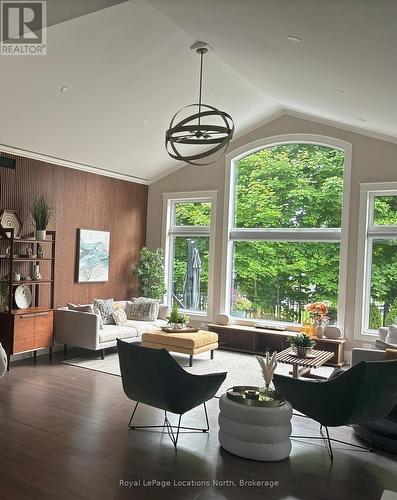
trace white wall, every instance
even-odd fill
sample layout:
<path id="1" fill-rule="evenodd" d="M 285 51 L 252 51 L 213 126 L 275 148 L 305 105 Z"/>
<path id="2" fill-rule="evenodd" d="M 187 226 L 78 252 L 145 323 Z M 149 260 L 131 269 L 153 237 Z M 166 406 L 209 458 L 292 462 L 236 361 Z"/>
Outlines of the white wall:
<path id="1" fill-rule="evenodd" d="M 349 219 L 346 308 L 345 335 L 348 342 L 347 347 L 348 351 L 355 345 L 363 344 L 353 340 L 353 332 L 355 312 L 355 294 L 359 201 L 359 182 L 378 182 L 397 181 L 397 144 L 359 134 L 332 126 L 288 115 L 284 115 L 234 140 L 229 147 L 228 154 L 251 142 L 273 136 L 285 134 L 314 134 L 326 136 L 348 142 L 352 145 L 352 162 Z M 149 186 L 147 236 L 147 245 L 151 248 L 160 247 L 162 234 L 162 194 L 166 192 L 175 192 L 209 190 L 218 190 L 217 219 L 215 247 L 215 284 L 213 310 L 215 315 L 219 310 L 220 298 L 221 257 L 222 243 L 224 200 L 225 158 L 223 157 L 212 165 L 200 167 L 186 166 L 155 182 Z"/>

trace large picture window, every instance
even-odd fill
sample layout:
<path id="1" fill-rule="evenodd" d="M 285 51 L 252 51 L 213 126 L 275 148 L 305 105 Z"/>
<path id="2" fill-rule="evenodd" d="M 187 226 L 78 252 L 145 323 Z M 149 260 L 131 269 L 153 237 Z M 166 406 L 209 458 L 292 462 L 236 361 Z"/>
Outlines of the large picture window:
<path id="1" fill-rule="evenodd" d="M 231 228 L 229 235 L 229 258 L 230 286 L 228 302 L 230 314 L 235 317 L 286 322 L 301 322 L 306 319 L 304 305 L 313 300 L 325 301 L 329 305 L 331 321 L 337 320 L 344 171 L 344 153 L 341 149 L 314 144 L 299 144 L 293 143 L 264 148 L 235 161 L 232 169 Z"/>
<path id="2" fill-rule="evenodd" d="M 213 191 L 206 193 L 165 194 L 165 211 L 167 215 L 166 226 L 166 263 L 167 301 L 170 305 L 177 303 L 180 308 L 188 312 L 206 317 L 212 302 L 212 275 L 210 271 L 213 261 L 213 249 L 214 215 L 216 195 Z"/>
<path id="3" fill-rule="evenodd" d="M 361 215 L 359 247 L 361 251 L 358 261 L 358 276 L 363 282 L 358 284 L 357 311 L 358 316 L 356 320 L 359 330 L 357 337 L 377 334 L 379 327 L 397 324 L 397 183 L 388 183 L 384 184 L 362 184 L 360 208 Z"/>

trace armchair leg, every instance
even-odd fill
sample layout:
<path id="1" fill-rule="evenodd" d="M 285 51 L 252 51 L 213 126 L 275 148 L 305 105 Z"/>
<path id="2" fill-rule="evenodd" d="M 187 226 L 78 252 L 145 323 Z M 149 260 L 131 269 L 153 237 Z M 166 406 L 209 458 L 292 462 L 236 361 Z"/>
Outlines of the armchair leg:
<path id="1" fill-rule="evenodd" d="M 202 432 L 204 433 L 209 431 L 209 423 L 207 410 L 206 403 L 203 403 L 204 407 L 206 423 L 206 428 L 200 428 L 181 426 L 181 419 L 182 415 L 180 413 L 178 420 L 178 425 L 176 426 L 171 424 L 169 420 L 167 415 L 167 411 L 163 412 L 165 413 L 164 421 L 163 425 L 146 425 L 136 426 L 132 425 L 132 422 L 139 404 L 139 402 L 136 402 L 131 417 L 129 421 L 128 427 L 132 430 L 141 429 L 149 429 L 162 428 L 162 429 L 166 428 L 168 434 L 176 450 L 181 430 L 190 431 L 194 433 L 198 432 Z M 173 430 L 176 429 L 176 432 Z"/>
<path id="2" fill-rule="evenodd" d="M 101 352 L 101 359 L 104 360 L 105 358 L 105 349 L 102 349 Z"/>
<path id="3" fill-rule="evenodd" d="M 340 440 L 330 437 L 328 427 L 320 424 L 320 432 L 321 436 L 298 436 L 292 435 L 291 438 L 304 439 L 322 439 L 325 443 L 332 463 L 334 456 L 332 446 L 332 442 L 336 442 L 339 443 L 368 452 L 372 452 L 373 450 L 360 445 L 358 445 Z M 325 435 L 323 432 L 322 428 L 325 428 Z"/>
<path id="4" fill-rule="evenodd" d="M 320 431 L 320 432 L 323 437 L 328 450 L 331 462 L 333 462 L 333 453 L 331 441 L 329 434 L 328 427 L 326 426 L 324 426 L 326 431 L 326 439 L 323 434 L 322 429 L 323 426 L 321 424 Z"/>
<path id="5" fill-rule="evenodd" d="M 67 344 L 64 344 L 64 350 L 63 348 L 64 354 L 64 358 L 66 361 L 67 357 Z"/>

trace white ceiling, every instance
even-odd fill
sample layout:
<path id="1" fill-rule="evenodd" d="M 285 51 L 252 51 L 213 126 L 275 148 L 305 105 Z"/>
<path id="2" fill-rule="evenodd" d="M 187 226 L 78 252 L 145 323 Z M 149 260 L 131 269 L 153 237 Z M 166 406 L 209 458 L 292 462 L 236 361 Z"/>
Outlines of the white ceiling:
<path id="1" fill-rule="evenodd" d="M 397 3 L 393 0 L 336 0 L 332 2 L 313 0 L 165 0 L 132 0 L 48 27 L 48 55 L 44 57 L 0 57 L 0 143 L 150 181 L 172 169 L 176 163 L 167 156 L 164 147 L 164 134 L 170 119 L 177 109 L 197 100 L 198 57 L 188 49 L 195 40 L 206 40 L 216 51 L 205 58 L 204 100 L 233 115 L 238 133 L 281 108 L 287 108 L 397 138 L 397 72 L 396 57 L 397 35 Z M 296 45 L 285 39 L 288 34 L 302 38 Z M 71 86 L 69 93 L 58 92 L 63 85 Z M 335 93 L 334 88 L 344 89 L 344 93 Z"/>

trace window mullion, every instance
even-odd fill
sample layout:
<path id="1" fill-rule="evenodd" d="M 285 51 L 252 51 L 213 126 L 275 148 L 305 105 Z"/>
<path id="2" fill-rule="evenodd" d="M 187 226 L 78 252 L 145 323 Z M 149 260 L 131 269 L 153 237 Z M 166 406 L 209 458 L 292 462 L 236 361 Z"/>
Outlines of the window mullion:
<path id="1" fill-rule="evenodd" d="M 340 228 L 290 228 L 244 229 L 236 228 L 231 230 L 230 235 L 230 240 L 235 241 L 256 241 L 265 240 L 276 241 L 302 241 L 335 242 L 339 242 L 341 238 L 341 232 Z"/>
<path id="2" fill-rule="evenodd" d="M 210 227 L 206 226 L 174 226 L 169 228 L 169 235 L 186 236 L 209 236 L 210 234 Z"/>
<path id="3" fill-rule="evenodd" d="M 384 238 L 389 238 L 387 237 L 397 238 L 397 225 L 391 225 L 373 226 L 373 225 L 368 227 L 367 236 L 369 237 Z"/>

